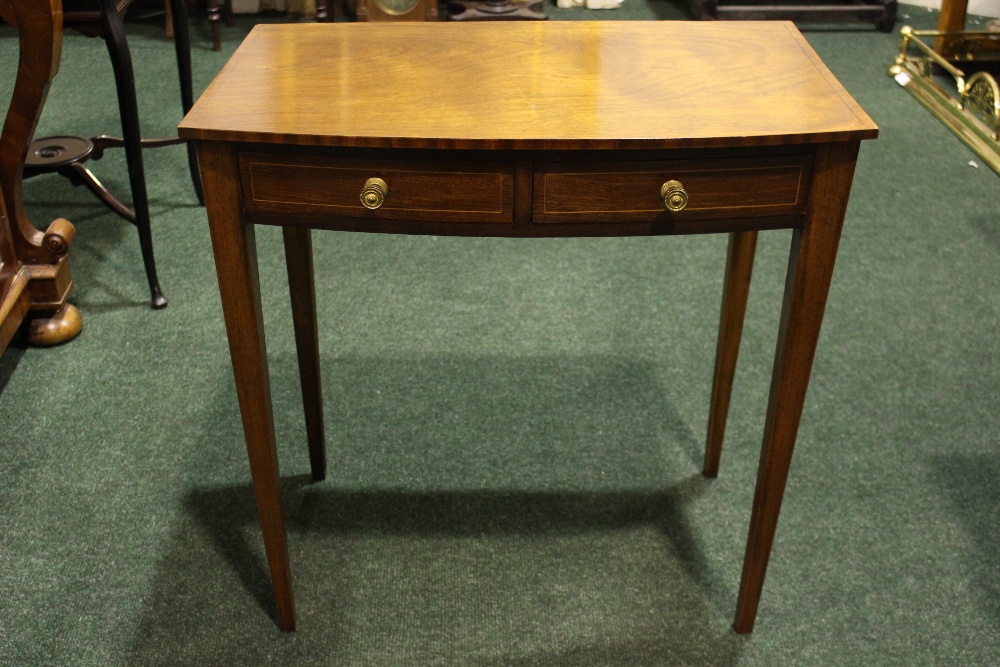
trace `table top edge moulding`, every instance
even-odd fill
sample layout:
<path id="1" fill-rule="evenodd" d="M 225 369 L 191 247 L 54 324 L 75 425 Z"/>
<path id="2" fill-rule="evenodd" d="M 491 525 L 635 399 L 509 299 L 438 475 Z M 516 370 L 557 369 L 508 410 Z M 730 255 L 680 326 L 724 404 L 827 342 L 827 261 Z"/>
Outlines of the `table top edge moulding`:
<path id="1" fill-rule="evenodd" d="M 833 76 L 791 22 L 712 23 L 589 21 L 540 23 L 512 22 L 495 25 L 441 23 L 257 25 L 181 123 L 178 134 L 186 139 L 338 147 L 519 150 L 578 149 L 688 149 L 812 144 L 876 138 L 878 128 Z M 509 56 L 520 51 L 534 54 L 510 68 Z M 464 51 L 478 54 L 476 58 L 451 57 Z"/>

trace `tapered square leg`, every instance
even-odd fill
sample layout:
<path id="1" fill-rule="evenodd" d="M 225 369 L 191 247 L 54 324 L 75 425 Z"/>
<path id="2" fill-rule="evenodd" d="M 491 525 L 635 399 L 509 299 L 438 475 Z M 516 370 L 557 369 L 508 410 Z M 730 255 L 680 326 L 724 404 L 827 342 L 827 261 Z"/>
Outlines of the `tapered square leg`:
<path id="1" fill-rule="evenodd" d="M 776 528 L 832 275 L 859 147 L 857 142 L 822 145 L 816 155 L 808 217 L 804 227 L 794 230 L 786 281 L 770 394 L 734 627 L 737 633 L 750 633 L 753 628 Z"/>
<path id="2" fill-rule="evenodd" d="M 228 145 L 210 142 L 199 145 L 199 156 L 205 187 L 207 210 L 222 306 L 257 505 L 277 609 L 279 627 L 284 631 L 293 631 L 296 623 L 285 529 L 279 485 L 279 476 L 258 276 L 254 227 L 243 222 L 237 157 Z"/>
<path id="3" fill-rule="evenodd" d="M 326 465 L 318 336 L 314 271 L 311 232 L 309 228 L 283 227 L 283 235 L 301 387 L 305 416 L 312 477 L 316 481 L 326 479 Z"/>
<path id="4" fill-rule="evenodd" d="M 718 340 L 708 425 L 706 451 L 703 472 L 704 476 L 713 478 L 717 476 L 724 437 L 732 386 L 735 373 L 753 266 L 757 237 L 756 231 L 730 233 L 728 246 Z"/>

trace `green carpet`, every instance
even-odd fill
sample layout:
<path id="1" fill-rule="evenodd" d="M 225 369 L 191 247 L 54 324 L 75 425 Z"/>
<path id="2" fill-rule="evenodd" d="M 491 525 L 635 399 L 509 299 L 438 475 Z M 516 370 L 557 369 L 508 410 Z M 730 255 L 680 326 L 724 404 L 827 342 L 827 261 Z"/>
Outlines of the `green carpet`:
<path id="1" fill-rule="evenodd" d="M 197 206 L 181 146 L 146 152 L 155 244 L 168 309 L 151 311 L 135 230 L 55 175 L 30 180 L 25 188 L 28 210 L 38 226 L 64 215 L 78 226 L 70 258 L 85 329 L 77 340 L 56 349 L 9 348 L 0 359 L 0 666 L 236 665 L 638 667 L 666 665 L 1000 665 L 1000 220 L 997 178 L 884 73 L 897 52 L 898 36 L 853 26 L 810 29 L 806 38 L 882 130 L 879 140 L 864 143 L 785 502 L 755 632 L 744 639 L 730 630 L 749 515 L 790 232 L 762 233 L 720 476 L 712 482 L 699 476 L 725 250 L 724 237 L 504 240 L 317 233 L 315 239 L 330 476 L 325 483 L 310 485 L 279 232 L 261 228 L 258 239 L 277 431 L 300 624 L 294 636 L 276 630 L 203 210 Z M 114 133 L 120 125 L 104 43 L 69 33 L 38 135 Z M 146 136 L 170 135 L 180 117 L 172 46 L 151 20 L 128 24 Z M 224 52 L 213 54 L 203 19 L 193 26 L 195 89 L 203 90 L 253 23 L 240 17 L 235 28 L 223 28 Z M 685 18 L 683 6 L 628 0 L 620 12 L 548 12 L 559 18 Z M 14 31 L 0 30 L 0 101 L 6 109 L 18 56 Z M 114 191 L 128 192 L 120 150 L 91 166 Z M 938 14 L 903 5 L 903 21 L 931 28 Z"/>

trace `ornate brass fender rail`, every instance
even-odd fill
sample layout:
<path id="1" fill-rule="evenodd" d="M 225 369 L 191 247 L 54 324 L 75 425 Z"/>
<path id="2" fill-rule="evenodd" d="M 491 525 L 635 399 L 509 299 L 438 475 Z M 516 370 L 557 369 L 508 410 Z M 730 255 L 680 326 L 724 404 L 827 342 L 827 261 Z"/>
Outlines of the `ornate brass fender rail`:
<path id="1" fill-rule="evenodd" d="M 1000 38 L 997 32 L 965 32 L 917 31 L 906 25 L 901 31 L 901 52 L 889 70 L 889 74 L 953 132 L 996 173 L 1000 176 L 1000 88 L 995 78 L 987 72 L 980 71 L 968 76 L 919 38 L 926 37 L 947 37 L 951 48 L 962 51 L 964 60 L 974 60 L 976 44 L 982 41 Z M 939 74 L 941 69 L 954 79 L 954 93 L 948 93 L 938 80 L 947 77 Z"/>

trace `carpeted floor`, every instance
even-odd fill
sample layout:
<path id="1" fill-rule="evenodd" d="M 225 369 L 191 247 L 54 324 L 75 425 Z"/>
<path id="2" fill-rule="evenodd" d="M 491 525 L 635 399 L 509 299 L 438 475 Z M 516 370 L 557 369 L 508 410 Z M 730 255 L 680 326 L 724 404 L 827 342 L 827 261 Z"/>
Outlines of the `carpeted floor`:
<path id="1" fill-rule="evenodd" d="M 747 528 L 790 233 L 762 233 L 720 477 L 710 482 L 699 475 L 725 247 L 723 237 L 534 241 L 315 234 L 330 477 L 310 485 L 280 238 L 270 227 L 257 232 L 275 409 L 300 623 L 296 635 L 281 635 L 274 623 L 203 208 L 196 204 L 181 146 L 146 153 L 158 263 L 169 308 L 151 311 L 135 231 L 55 175 L 26 183 L 28 210 L 38 225 L 67 216 L 78 229 L 70 257 L 85 329 L 77 341 L 51 350 L 12 346 L 0 359 L 0 665 L 374 665 L 536 666 L 783 665 L 994 665 L 1000 663 L 1000 224 L 997 178 L 884 73 L 897 51 L 897 35 L 855 27 L 808 30 L 809 42 L 881 128 L 880 139 L 864 144 L 756 633 L 740 638 L 730 630 Z M 102 42 L 69 33 L 38 134 L 98 134 L 119 128 L 110 67 Z M 180 118 L 173 49 L 153 20 L 128 24 L 146 136 L 169 135 Z M 193 30 L 196 90 L 203 89 L 253 23 L 240 17 L 213 54 L 203 20 Z M 629 0 L 621 12 L 549 12 L 558 18 L 686 18 L 683 8 L 663 0 Z M 0 28 L 0 104 L 7 105 L 16 65 L 17 38 Z M 128 188 L 120 152 L 92 167 L 118 193 Z M 903 5 L 901 21 L 931 28 L 937 14 Z"/>

